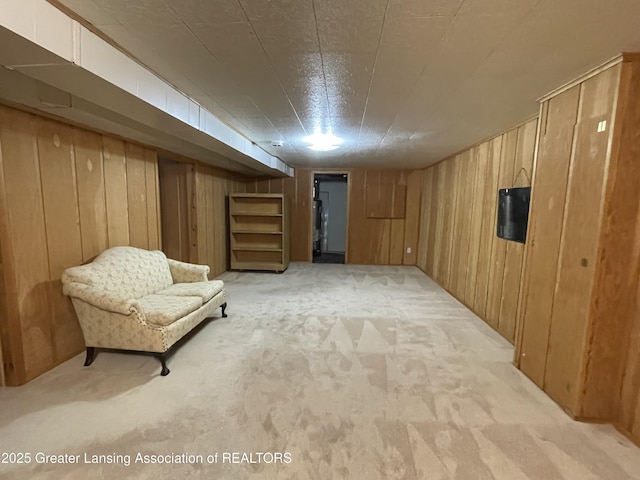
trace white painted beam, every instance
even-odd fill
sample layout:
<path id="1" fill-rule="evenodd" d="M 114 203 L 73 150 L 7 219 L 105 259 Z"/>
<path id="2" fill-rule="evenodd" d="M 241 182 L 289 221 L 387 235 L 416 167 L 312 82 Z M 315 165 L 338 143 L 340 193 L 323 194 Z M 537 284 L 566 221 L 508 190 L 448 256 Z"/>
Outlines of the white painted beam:
<path id="1" fill-rule="evenodd" d="M 156 131 L 157 141 L 151 138 L 152 145 L 161 146 L 163 135 L 182 138 L 184 147 L 174 148 L 177 154 L 192 150 L 190 143 L 199 151 L 209 149 L 218 164 L 220 154 L 239 164 L 262 173 L 293 175 L 293 168 L 266 152 L 215 117 L 215 112 L 209 111 L 146 68 L 117 49 L 44 0 L 0 0 L 0 65 L 71 94 L 71 110 L 92 105 L 96 106 L 89 115 L 68 112 L 64 114 L 61 109 L 56 112 L 68 118 L 96 118 L 96 112 L 113 112 L 108 122 L 99 122 L 102 128 L 119 116 L 130 119 L 132 124 L 146 127 L 145 137 L 149 139 L 149 131 Z M 6 100 L 17 101 L 7 88 L 0 90 Z M 31 102 L 32 107 L 46 110 L 51 106 L 46 104 L 40 106 Z M 85 100 L 73 102 L 74 97 Z"/>

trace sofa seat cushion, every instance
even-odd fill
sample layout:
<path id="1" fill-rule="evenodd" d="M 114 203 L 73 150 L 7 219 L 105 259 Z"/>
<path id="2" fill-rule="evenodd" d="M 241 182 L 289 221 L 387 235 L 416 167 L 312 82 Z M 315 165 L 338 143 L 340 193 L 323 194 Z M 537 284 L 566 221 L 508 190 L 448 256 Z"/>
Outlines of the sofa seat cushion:
<path id="1" fill-rule="evenodd" d="M 191 296 L 196 296 L 201 298 L 203 303 L 207 302 L 224 289 L 224 281 L 216 280 L 211 281 L 184 283 L 180 283 L 174 284 L 156 293 L 160 295 Z"/>
<path id="2" fill-rule="evenodd" d="M 138 303 L 144 314 L 146 319 L 149 323 L 161 326 L 166 326 L 185 316 L 201 307 L 203 303 L 201 297 L 197 296 L 172 296 L 166 295 L 152 294 L 139 299 Z"/>

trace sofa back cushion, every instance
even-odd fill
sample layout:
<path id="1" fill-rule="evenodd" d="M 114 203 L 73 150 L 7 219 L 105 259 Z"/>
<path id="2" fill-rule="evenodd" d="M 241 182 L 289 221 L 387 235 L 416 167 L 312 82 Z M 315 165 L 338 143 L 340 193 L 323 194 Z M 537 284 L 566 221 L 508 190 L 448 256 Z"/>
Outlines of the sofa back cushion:
<path id="1" fill-rule="evenodd" d="M 126 246 L 111 248 L 101 253 L 89 264 L 70 268 L 65 271 L 61 280 L 65 283 L 79 283 L 88 285 L 106 294 L 120 300 L 138 299 L 174 284 L 165 254 L 160 251 L 152 251 Z"/>

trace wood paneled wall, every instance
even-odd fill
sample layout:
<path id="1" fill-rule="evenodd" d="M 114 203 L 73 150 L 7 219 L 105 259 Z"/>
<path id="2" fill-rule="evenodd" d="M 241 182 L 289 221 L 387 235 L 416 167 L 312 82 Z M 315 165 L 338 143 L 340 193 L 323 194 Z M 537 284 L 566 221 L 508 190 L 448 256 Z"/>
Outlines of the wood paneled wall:
<path id="1" fill-rule="evenodd" d="M 245 192 L 249 179 L 241 175 L 195 162 L 179 162 L 161 159 L 160 164 L 160 181 L 161 191 L 163 248 L 168 257 L 188 262 L 210 265 L 210 278 L 217 276 L 229 269 L 228 193 Z"/>
<path id="2" fill-rule="evenodd" d="M 347 263 L 354 264 L 389 265 L 416 265 L 423 171 L 405 170 L 346 169 L 338 173 L 349 173 L 347 252 Z M 309 169 L 296 169 L 295 178 L 257 179 L 248 186 L 248 192 L 267 193 L 287 193 L 291 203 L 291 261 L 311 262 L 311 204 L 314 173 L 328 173 Z M 404 218 L 369 218 L 366 211 L 366 185 L 374 185 L 390 191 L 380 192 L 380 198 L 394 198 L 394 192 L 406 190 L 406 206 L 404 210 Z"/>
<path id="3" fill-rule="evenodd" d="M 634 306 L 631 329 L 628 333 L 629 343 L 622 382 L 621 396 L 618 407 L 619 411 L 618 423 L 621 429 L 629 435 L 640 446 L 640 282 L 635 297 L 628 300 L 634 301 Z M 640 61 L 636 61 L 631 66 L 623 69 L 621 77 L 620 95 L 624 98 L 636 99 L 619 107 L 618 121 L 622 120 L 629 125 L 635 125 L 635 128 L 628 128 L 621 132 L 620 142 L 626 146 L 625 156 L 627 164 L 625 168 L 640 169 L 640 165 L 638 161 L 640 152 L 640 101 Z M 626 208 L 637 208 L 640 203 L 640 194 L 637 181 L 638 174 L 634 175 L 625 174 L 622 168 L 617 180 L 627 184 L 623 187 L 618 184 L 618 190 L 622 196 L 628 192 L 637 203 L 629 202 Z M 635 225 L 635 232 L 631 256 L 637 258 L 640 254 L 640 208 Z M 625 278 L 626 284 L 631 280 L 639 281 L 640 276 L 640 265 L 635 270 L 631 270 L 631 278 Z M 604 317 L 600 323 L 599 328 L 607 328 Z M 616 289 L 616 284 L 612 282 L 609 289 L 613 293 Z"/>
<path id="4" fill-rule="evenodd" d="M 144 248 L 160 248 L 160 241 L 156 152 L 142 147 L 0 105 L 0 242 L 2 250 L 2 313 L 0 324 L 6 378 L 9 385 L 22 384 L 78 353 L 84 348 L 83 338 L 70 300 L 62 294 L 60 277 L 65 268 L 89 261 L 104 249 L 118 245 L 132 245 Z"/>
<path id="5" fill-rule="evenodd" d="M 619 408 L 619 416 L 618 421 L 620 429 L 629 434 L 634 441 L 640 445 L 640 307 L 640 288 L 636 297 L 636 309 L 633 320 L 633 324 L 630 336 L 630 343 L 625 367 L 625 374 L 623 378 Z M 640 245 L 640 230 L 636 236 L 636 245 Z M 640 222 L 636 226 L 640 226 Z"/>
<path id="6" fill-rule="evenodd" d="M 417 265 L 424 271 L 510 341 L 514 343 L 518 300 L 524 245 L 519 243 L 506 241 L 496 237 L 497 190 L 501 188 L 530 185 L 534 152 L 537 120 L 533 120 L 435 165 L 423 172 L 422 206 L 420 218 L 420 239 Z"/>
<path id="7" fill-rule="evenodd" d="M 615 423 L 640 443 L 637 415 L 640 403 L 638 364 L 639 353 L 637 340 L 638 280 L 640 273 L 640 193 L 640 166 L 638 162 L 640 114 L 640 55 L 624 55 L 554 92 L 542 104 L 538 148 L 530 217 L 530 231 L 522 290 L 516 365 L 574 418 Z"/>

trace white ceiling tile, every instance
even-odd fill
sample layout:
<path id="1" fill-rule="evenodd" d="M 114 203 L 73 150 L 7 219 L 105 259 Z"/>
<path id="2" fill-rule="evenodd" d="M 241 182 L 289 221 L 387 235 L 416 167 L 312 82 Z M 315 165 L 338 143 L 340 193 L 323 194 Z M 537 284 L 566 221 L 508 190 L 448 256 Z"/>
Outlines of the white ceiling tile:
<path id="1" fill-rule="evenodd" d="M 352 0 L 348 1 L 342 0 L 317 0 L 314 2 L 316 14 L 319 19 L 343 19 L 357 22 L 364 18 L 380 18 L 384 17 L 387 6 L 387 0 Z"/>
<path id="2" fill-rule="evenodd" d="M 497 14 L 521 14 L 529 11 L 539 3 L 539 0 L 520 0 L 516 1 L 510 0 L 464 0 L 464 3 L 460 7 L 459 13 L 464 14 L 482 15 L 483 16 Z"/>
<path id="3" fill-rule="evenodd" d="M 215 2 L 204 0 L 165 0 L 168 5 L 175 13 L 178 17 L 188 24 L 213 24 L 233 22 L 242 22 L 246 20 L 245 14 L 237 0 L 216 0 Z"/>
<path id="4" fill-rule="evenodd" d="M 384 25 L 381 41 L 381 48 L 387 49 L 397 52 L 408 52 L 417 57 L 418 62 L 439 47 L 454 20 L 454 16 L 438 16 L 436 17 L 418 17 L 396 18 L 387 19 Z"/>
<path id="5" fill-rule="evenodd" d="M 59 0 L 100 29 L 140 61 L 238 131 L 292 165 L 340 166 L 399 165 L 423 166 L 508 127 L 538 112 L 534 99 L 621 51 L 640 51 L 640 1 L 631 0 L 348 0 Z M 308 151 L 301 139 L 317 127 L 345 137 L 344 147 L 326 155 Z M 286 142 L 275 154 L 269 142 L 276 137 Z M 176 99 L 175 111 L 185 113 L 180 99 Z"/>
<path id="6" fill-rule="evenodd" d="M 300 17 L 307 17 L 313 14 L 313 5 L 312 0 L 279 0 L 275 1 L 255 0 L 238 0 L 247 15 L 249 19 L 268 19 L 276 21 L 283 19 L 291 22 L 292 29 L 296 22 Z"/>
<path id="7" fill-rule="evenodd" d="M 270 57 L 279 54 L 300 54 L 319 53 L 318 37 L 313 16 L 301 18 L 294 29 L 289 22 L 283 19 L 273 20 L 262 19 L 252 20 L 251 23 L 256 33 L 263 48 Z"/>
<path id="8" fill-rule="evenodd" d="M 387 18 L 404 17 L 419 17 L 442 16 L 451 16 L 457 13 L 464 0 L 431 0 L 427 1 L 423 0 L 389 0 Z"/>
<path id="9" fill-rule="evenodd" d="M 107 14 L 113 16 L 122 25 L 130 26 L 134 29 L 141 25 L 163 27 L 181 23 L 181 20 L 174 13 L 163 0 L 138 0 L 134 1 L 124 0 L 93 0 L 95 4 Z"/>
<path id="10" fill-rule="evenodd" d="M 375 53 L 378 47 L 383 21 L 381 18 L 366 18 L 356 23 L 352 23 L 348 22 L 343 19 L 328 19 L 326 20 L 318 19 L 318 28 L 320 39 L 320 45 L 323 53 Z"/>
<path id="11" fill-rule="evenodd" d="M 323 65 L 322 60 L 323 56 L 319 53 L 304 53 L 300 54 L 279 54 L 270 56 L 271 62 L 279 78 L 286 84 L 288 79 L 292 78 L 322 76 L 323 74 Z"/>

